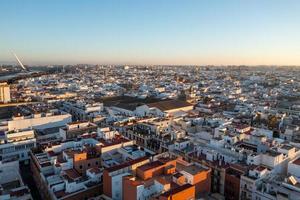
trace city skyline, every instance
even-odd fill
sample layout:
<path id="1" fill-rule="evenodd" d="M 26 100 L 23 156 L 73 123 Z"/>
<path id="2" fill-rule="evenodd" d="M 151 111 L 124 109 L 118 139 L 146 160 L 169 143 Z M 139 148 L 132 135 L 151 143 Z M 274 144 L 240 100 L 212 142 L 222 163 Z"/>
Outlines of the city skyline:
<path id="1" fill-rule="evenodd" d="M 298 11 L 300 7 L 300 2 L 294 1 L 239 1 L 235 0 L 223 2 L 217 1 L 137 1 L 133 0 L 95 1 L 82 2 L 78 1 L 56 1 L 42 2 L 33 0 L 25 1 L 11 0 L 13 1 L 0 1 L 2 9 L 0 16 L 0 23 L 2 30 L 0 34 L 0 63 L 16 63 L 11 51 L 15 52 L 25 64 L 74 64 L 78 63 L 101 64 L 142 64 L 207 65 L 300 65 L 300 40 L 296 37 L 300 32 L 299 24 L 300 18 Z"/>

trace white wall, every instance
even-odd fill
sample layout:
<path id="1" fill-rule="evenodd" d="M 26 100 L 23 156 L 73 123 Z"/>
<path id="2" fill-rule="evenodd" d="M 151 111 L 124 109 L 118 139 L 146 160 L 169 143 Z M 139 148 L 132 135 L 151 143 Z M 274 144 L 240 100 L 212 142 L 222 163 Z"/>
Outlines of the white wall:
<path id="1" fill-rule="evenodd" d="M 136 115 L 141 117 L 146 116 L 148 115 L 150 111 L 148 106 L 147 105 L 143 105 L 138 107 L 137 107 L 135 111 L 135 113 Z"/>
<path id="2" fill-rule="evenodd" d="M 261 156 L 263 155 L 259 154 L 257 155 L 248 155 L 247 160 L 247 164 L 260 165 L 261 163 Z"/>
<path id="3" fill-rule="evenodd" d="M 175 149 L 179 150 L 184 149 L 187 147 L 190 142 L 189 141 L 186 141 L 182 142 L 175 142 Z"/>
<path id="4" fill-rule="evenodd" d="M 68 194 L 69 193 L 75 192 L 83 188 L 85 188 L 84 183 L 86 182 L 78 182 L 80 183 L 74 182 L 70 182 L 64 181 L 66 182 L 66 186 L 65 190 Z"/>
<path id="5" fill-rule="evenodd" d="M 159 183 L 159 182 L 155 180 L 153 185 L 150 186 L 145 188 L 144 185 L 141 185 L 137 187 L 137 200 L 142 199 L 149 199 L 149 197 L 155 194 L 156 194 L 160 193 L 163 189 L 163 185 Z"/>
<path id="6" fill-rule="evenodd" d="M 8 121 L 8 129 L 9 131 L 14 130 L 24 129 L 32 127 L 35 128 L 47 128 L 61 126 L 66 125 L 66 124 L 71 122 L 72 120 L 71 115 L 69 114 L 65 114 L 61 115 L 57 115 L 44 117 L 31 118 L 27 119 L 18 119 L 10 121 Z"/>
<path id="7" fill-rule="evenodd" d="M 112 177 L 112 199 L 117 199 L 115 200 L 122 199 L 122 192 L 123 186 L 122 181 L 123 181 L 122 177 L 124 176 L 131 175 L 128 173 L 121 173 L 123 174 L 116 175 Z"/>
<path id="8" fill-rule="evenodd" d="M 52 185 L 52 190 L 53 192 L 60 191 L 64 189 L 65 183 L 59 183 L 61 184 L 57 184 L 53 186 Z"/>
<path id="9" fill-rule="evenodd" d="M 300 178 L 300 166 L 296 164 L 292 163 L 294 162 L 293 161 L 289 162 L 288 167 L 288 173 L 299 178 Z"/>

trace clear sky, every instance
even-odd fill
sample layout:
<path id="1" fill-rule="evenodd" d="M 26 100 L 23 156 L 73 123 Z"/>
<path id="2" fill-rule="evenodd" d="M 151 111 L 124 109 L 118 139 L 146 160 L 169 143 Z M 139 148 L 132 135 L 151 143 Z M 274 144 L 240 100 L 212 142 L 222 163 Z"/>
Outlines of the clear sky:
<path id="1" fill-rule="evenodd" d="M 295 0 L 0 0 L 0 62 L 15 62 L 10 51 L 14 51 L 22 60 L 26 64 L 48 64 L 87 63 L 110 64 L 213 64 L 245 64 L 254 65 L 259 64 L 300 65 L 300 0 Z"/>

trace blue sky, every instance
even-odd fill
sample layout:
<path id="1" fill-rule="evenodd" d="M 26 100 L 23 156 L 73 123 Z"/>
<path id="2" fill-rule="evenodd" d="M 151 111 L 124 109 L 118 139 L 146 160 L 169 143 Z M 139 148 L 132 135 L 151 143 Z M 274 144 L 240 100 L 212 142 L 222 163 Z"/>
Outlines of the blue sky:
<path id="1" fill-rule="evenodd" d="M 0 62 L 15 62 L 10 51 L 14 51 L 27 64 L 47 64 L 88 63 L 111 64 L 213 64 L 217 65 L 240 64 L 256 65 L 257 64 L 300 65 L 300 0 L 294 0 L 41 0 L 0 0 Z"/>

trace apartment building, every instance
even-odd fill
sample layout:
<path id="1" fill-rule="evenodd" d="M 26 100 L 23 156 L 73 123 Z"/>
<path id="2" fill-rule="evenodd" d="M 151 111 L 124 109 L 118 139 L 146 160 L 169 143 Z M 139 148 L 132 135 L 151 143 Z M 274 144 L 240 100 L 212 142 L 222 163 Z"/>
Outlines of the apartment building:
<path id="1" fill-rule="evenodd" d="M 4 131 L 0 132 L 0 162 L 4 163 L 17 160 L 23 163 L 28 163 L 29 159 L 29 153 L 31 149 L 32 148 L 36 147 L 36 141 L 35 137 L 34 130 L 30 129 L 24 129 L 22 130 Z"/>
<path id="2" fill-rule="evenodd" d="M 62 126 L 59 130 L 60 137 L 63 141 L 71 139 L 75 139 L 80 137 L 84 134 L 86 135 L 90 135 L 92 134 L 97 135 L 97 131 L 98 127 L 97 125 L 91 122 L 87 121 L 79 121 L 75 122 L 67 123 L 63 128 Z"/>
<path id="3" fill-rule="evenodd" d="M 3 103 L 7 103 L 11 101 L 10 90 L 10 88 L 8 84 L 4 82 L 5 83 L 0 83 L 0 102 Z"/>
<path id="4" fill-rule="evenodd" d="M 27 185 L 25 185 L 19 171 L 19 165 L 18 161 L 13 161 L 15 162 L 4 163 L 6 164 L 0 163 L 0 199 L 3 200 L 33 200 L 32 196 L 31 195 L 30 190 Z"/>
<path id="5" fill-rule="evenodd" d="M 39 191 L 42 195 L 42 199 L 50 199 L 54 200 L 65 199 L 69 200 L 72 199 L 83 199 L 93 197 L 101 194 L 102 190 L 103 170 L 101 167 L 101 162 L 100 153 L 95 146 L 92 140 L 87 140 L 79 143 L 73 141 L 54 146 L 41 152 L 31 152 L 30 156 L 32 160 L 31 165 L 31 169 L 34 179 Z"/>

